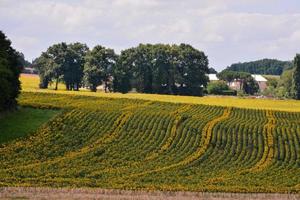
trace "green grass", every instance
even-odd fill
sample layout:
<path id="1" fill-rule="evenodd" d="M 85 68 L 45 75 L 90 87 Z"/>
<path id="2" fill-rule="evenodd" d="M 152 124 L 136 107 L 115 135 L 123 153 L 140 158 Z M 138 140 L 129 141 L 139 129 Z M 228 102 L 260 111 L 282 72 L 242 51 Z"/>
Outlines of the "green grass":
<path id="1" fill-rule="evenodd" d="M 278 75 L 263 75 L 263 78 L 264 76 L 267 80 L 272 79 L 274 79 L 279 80 L 280 78 L 280 76 Z"/>
<path id="2" fill-rule="evenodd" d="M 47 121 L 59 112 L 60 111 L 54 110 L 38 109 L 21 107 L 20 109 L 14 112 L 10 113 L 5 113 L 4 115 L 0 116 L 0 144 L 6 143 L 18 138 L 27 136 L 37 130 L 37 128 Z"/>

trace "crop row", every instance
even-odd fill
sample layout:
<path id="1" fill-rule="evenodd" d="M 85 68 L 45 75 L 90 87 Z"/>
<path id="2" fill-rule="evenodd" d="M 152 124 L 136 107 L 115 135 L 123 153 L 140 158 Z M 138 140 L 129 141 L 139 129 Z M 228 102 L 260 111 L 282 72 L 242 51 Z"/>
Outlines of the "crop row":
<path id="1" fill-rule="evenodd" d="M 5 145 L 0 148 L 0 184 L 6 186 L 85 186 L 114 188 L 213 191 L 250 192 L 299 192 L 300 175 L 300 114 L 275 111 L 269 111 L 186 104 L 178 104 L 127 99 L 114 99 L 55 94 L 31 93 L 22 93 L 20 103 L 24 106 L 29 106 L 37 108 L 54 108 L 62 110 L 60 114 L 44 125 L 31 136 Z"/>

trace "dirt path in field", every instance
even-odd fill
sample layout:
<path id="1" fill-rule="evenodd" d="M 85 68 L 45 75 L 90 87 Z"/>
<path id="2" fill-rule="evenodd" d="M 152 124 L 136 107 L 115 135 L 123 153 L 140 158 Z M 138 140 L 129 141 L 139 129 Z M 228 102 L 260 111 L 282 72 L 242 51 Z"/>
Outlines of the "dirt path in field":
<path id="1" fill-rule="evenodd" d="M 7 188 L 3 187 L 5 188 L 0 188 L 0 200 L 20 200 L 24 199 L 45 200 L 60 199 L 69 200 L 74 199 L 78 200 L 82 199 L 87 200 L 95 199 L 108 200 L 138 200 L 136 199 L 143 200 L 194 200 L 198 199 L 203 200 L 268 200 L 300 200 L 300 194 L 249 194 L 227 193 L 207 193 L 185 192 L 154 192 L 132 191 L 119 190 L 97 189 L 64 189 L 42 188 L 20 188 L 11 187 Z"/>

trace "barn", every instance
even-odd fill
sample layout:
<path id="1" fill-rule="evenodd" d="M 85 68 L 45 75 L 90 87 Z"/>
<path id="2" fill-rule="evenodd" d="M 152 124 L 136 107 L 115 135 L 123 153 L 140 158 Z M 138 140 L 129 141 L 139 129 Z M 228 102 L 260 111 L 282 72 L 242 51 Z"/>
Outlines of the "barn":
<path id="1" fill-rule="evenodd" d="M 262 76 L 263 75 L 254 74 L 252 75 L 251 75 L 258 84 L 259 85 L 259 89 L 260 91 L 264 91 L 267 87 L 267 79 Z"/>

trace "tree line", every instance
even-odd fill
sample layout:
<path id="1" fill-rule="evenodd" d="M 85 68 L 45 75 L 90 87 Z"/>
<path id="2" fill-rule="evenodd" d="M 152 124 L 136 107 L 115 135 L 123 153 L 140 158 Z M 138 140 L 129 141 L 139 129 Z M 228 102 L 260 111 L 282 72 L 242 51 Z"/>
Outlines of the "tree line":
<path id="1" fill-rule="evenodd" d="M 267 84 L 268 86 L 266 90 L 261 93 L 266 96 L 270 96 L 282 98 L 289 98 L 300 99 L 300 54 L 296 54 L 292 63 L 292 65 L 285 69 L 281 75 L 279 79 L 273 78 L 267 78 L 268 80 Z M 240 90 L 247 94 L 253 95 L 259 91 L 259 87 L 255 81 L 251 76 L 251 74 L 247 72 L 237 71 L 232 71 L 227 68 L 218 74 L 219 79 L 224 80 L 223 84 L 220 83 L 216 84 L 212 84 L 209 89 L 215 92 L 216 88 L 218 93 L 222 90 L 226 90 L 225 86 L 227 82 L 238 81 L 240 82 Z"/>
<path id="2" fill-rule="evenodd" d="M 78 90 L 82 87 L 87 87 L 92 91 L 96 91 L 98 86 L 103 84 L 105 92 L 109 91 L 126 93 L 130 91 L 134 88 L 139 92 L 144 93 L 150 93 L 184 95 L 193 95 L 202 96 L 209 80 L 206 74 L 216 71 L 212 68 L 208 68 L 208 58 L 203 52 L 198 50 L 187 44 L 174 45 L 162 44 L 141 44 L 135 47 L 123 50 L 119 55 L 112 49 L 98 45 L 90 50 L 86 44 L 76 42 L 71 44 L 61 43 L 52 45 L 36 59 L 34 60 L 33 65 L 39 71 L 40 81 L 40 88 L 47 88 L 49 84 L 55 84 L 56 90 L 59 82 L 64 82 L 67 90 Z M 19 78 L 20 73 L 23 67 L 31 64 L 25 61 L 24 55 L 11 47 L 11 42 L 1 30 L 0 32 L 0 111 L 12 109 L 16 107 L 17 103 L 16 99 L 21 88 Z M 284 71 L 279 81 L 272 80 L 268 82 L 270 88 L 274 90 L 283 97 L 300 99 L 300 54 L 296 54 L 291 66 L 287 63 Z M 236 80 L 241 81 L 241 89 L 248 94 L 253 94 L 257 92 L 258 88 L 257 84 L 248 72 L 239 72 L 226 69 L 218 75 L 220 79 L 229 82 Z M 225 82 L 212 85 L 208 90 L 212 91 L 216 89 L 225 91 L 228 96 L 232 94 Z"/>
<path id="3" fill-rule="evenodd" d="M 235 63 L 226 68 L 225 70 L 232 71 L 243 72 L 247 72 L 251 74 L 255 74 L 272 75 L 280 75 L 286 70 L 293 68 L 293 62 L 289 61 L 282 61 L 274 59 L 261 59 L 263 60 L 251 61 L 252 62 Z"/>
<path id="4" fill-rule="evenodd" d="M 174 45 L 162 44 L 141 44 L 136 47 L 123 50 L 119 55 L 112 49 L 98 45 L 90 50 L 85 44 L 77 43 L 65 44 L 67 43 L 60 43 L 51 46 L 36 59 L 33 63 L 34 67 L 39 70 L 41 88 L 47 88 L 49 83 L 54 83 L 56 89 L 59 82 L 64 82 L 67 90 L 79 90 L 80 87 L 87 87 L 92 91 L 96 91 L 98 86 L 103 84 L 106 92 L 110 91 L 126 93 L 135 88 L 138 92 L 147 93 L 190 95 L 203 95 L 203 88 L 207 86 L 208 78 L 206 75 L 209 71 L 208 64 L 208 58 L 203 52 L 198 50 L 187 44 Z"/>

